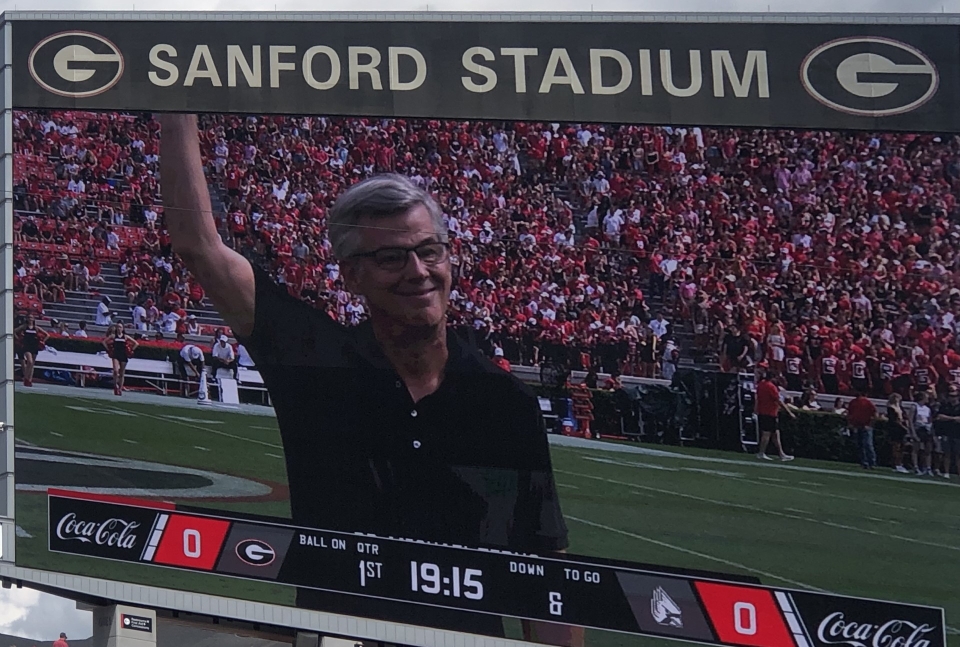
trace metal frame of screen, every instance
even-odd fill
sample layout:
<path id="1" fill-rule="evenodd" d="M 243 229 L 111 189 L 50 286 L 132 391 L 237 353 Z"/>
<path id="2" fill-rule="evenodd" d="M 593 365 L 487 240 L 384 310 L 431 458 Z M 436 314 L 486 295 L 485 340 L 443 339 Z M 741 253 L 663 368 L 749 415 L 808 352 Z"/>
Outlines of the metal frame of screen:
<path id="1" fill-rule="evenodd" d="M 67 593 L 165 609 L 285 627 L 331 635 L 425 647 L 507 647 L 526 643 L 324 613 L 287 607 L 110 580 L 57 573 L 15 566 L 14 445 L 13 255 L 12 230 L 13 213 L 12 76 L 12 32 L 17 21 L 182 21 L 187 22 L 210 21 L 276 22 L 291 21 L 456 22 L 535 22 L 719 24 L 898 25 L 960 26 L 960 15 L 914 14 L 788 14 L 576 13 L 425 13 L 403 12 L 333 13 L 295 12 L 260 13 L 256 12 L 13 12 L 0 14 L 0 219 L 0 311 L 2 319 L 0 402 L 0 578 L 62 590 Z"/>

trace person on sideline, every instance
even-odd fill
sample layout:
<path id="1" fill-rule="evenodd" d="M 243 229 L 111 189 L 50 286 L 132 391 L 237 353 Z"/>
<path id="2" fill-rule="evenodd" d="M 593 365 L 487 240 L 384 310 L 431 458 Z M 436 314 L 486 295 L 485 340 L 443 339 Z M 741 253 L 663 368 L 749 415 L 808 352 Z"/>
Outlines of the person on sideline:
<path id="1" fill-rule="evenodd" d="M 900 473 L 910 473 L 903 465 L 903 451 L 905 446 L 910 448 L 912 455 L 912 464 L 914 468 L 918 468 L 918 443 L 913 441 L 914 435 L 911 422 L 905 415 L 901 406 L 902 396 L 896 392 L 889 396 L 886 408 L 887 430 L 887 436 L 890 443 L 894 464 L 894 470 Z"/>
<path id="2" fill-rule="evenodd" d="M 770 370 L 766 367 L 759 367 L 758 374 L 761 378 L 757 385 L 756 392 L 756 410 L 758 421 L 758 426 L 761 436 L 757 457 L 763 460 L 775 460 L 766 454 L 767 448 L 772 439 L 782 461 L 792 461 L 794 457 L 785 453 L 783 449 L 779 425 L 779 414 L 781 410 L 786 411 L 794 420 L 796 416 L 782 400 L 780 388 L 773 382 Z"/>
<path id="3" fill-rule="evenodd" d="M 26 322 L 14 331 L 15 338 L 20 340 L 20 352 L 22 363 L 23 385 L 27 387 L 32 387 L 36 359 L 43 343 L 49 335 L 44 329 L 37 325 L 35 314 L 27 314 Z"/>
<path id="4" fill-rule="evenodd" d="M 128 361 L 138 346 L 138 342 L 125 333 L 124 323 L 117 323 L 113 328 L 113 335 L 108 334 L 103 341 L 103 345 L 112 360 L 114 387 L 114 394 L 118 396 L 122 395 L 124 385 L 125 371 Z"/>
<path id="5" fill-rule="evenodd" d="M 913 423 L 914 432 L 917 438 L 920 461 L 915 474 L 932 476 L 933 457 L 935 453 L 939 454 L 940 448 L 933 431 L 933 414 L 932 409 L 929 405 L 929 396 L 927 392 L 919 392 L 917 396 L 914 408 Z"/>
<path id="6" fill-rule="evenodd" d="M 860 454 L 861 464 L 864 469 L 874 469 L 877 464 L 876 452 L 873 439 L 874 433 L 874 426 L 877 416 L 877 409 L 871 400 L 862 391 L 848 404 L 847 420 L 850 428 L 857 436 Z"/>

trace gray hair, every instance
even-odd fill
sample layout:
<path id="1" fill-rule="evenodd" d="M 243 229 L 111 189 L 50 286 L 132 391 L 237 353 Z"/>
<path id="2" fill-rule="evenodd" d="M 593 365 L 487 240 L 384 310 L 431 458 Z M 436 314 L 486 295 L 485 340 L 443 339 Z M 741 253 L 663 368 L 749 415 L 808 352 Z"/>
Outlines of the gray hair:
<path id="1" fill-rule="evenodd" d="M 444 223 L 441 209 L 432 197 L 406 177 L 398 174 L 382 174 L 364 180 L 352 186 L 337 199 L 328 216 L 328 235 L 335 256 L 342 260 L 358 251 L 361 228 L 358 221 L 363 218 L 384 218 L 403 214 L 419 205 L 423 205 L 432 217 L 437 233 L 445 243 L 448 239 L 448 230 Z"/>

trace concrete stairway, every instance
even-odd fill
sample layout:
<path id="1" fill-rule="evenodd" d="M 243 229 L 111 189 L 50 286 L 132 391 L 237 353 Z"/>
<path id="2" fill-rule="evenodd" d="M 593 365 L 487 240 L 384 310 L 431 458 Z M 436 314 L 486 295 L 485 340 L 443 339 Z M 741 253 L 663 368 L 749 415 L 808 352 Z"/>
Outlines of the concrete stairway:
<path id="1" fill-rule="evenodd" d="M 88 326 L 92 326 L 95 319 L 96 310 L 102 296 L 109 296 L 112 300 L 111 309 L 121 314 L 116 318 L 127 324 L 131 323 L 132 317 L 130 313 L 131 307 L 124 291 L 123 282 L 119 272 L 119 266 L 115 263 L 104 263 L 101 271 L 106 283 L 102 286 L 93 286 L 93 290 L 88 293 L 71 291 L 67 293 L 66 303 L 44 303 L 44 317 L 68 322 L 71 332 L 75 329 L 76 324 L 84 320 L 88 321 Z M 202 309 L 187 308 L 188 314 L 196 315 L 198 323 L 209 325 L 224 325 L 222 319 L 205 298 Z"/>

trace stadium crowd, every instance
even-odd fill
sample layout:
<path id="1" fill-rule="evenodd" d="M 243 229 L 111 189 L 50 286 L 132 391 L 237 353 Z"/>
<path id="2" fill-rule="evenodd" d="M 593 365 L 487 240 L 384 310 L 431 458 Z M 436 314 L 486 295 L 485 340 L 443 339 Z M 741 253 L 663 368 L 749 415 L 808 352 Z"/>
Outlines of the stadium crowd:
<path id="1" fill-rule="evenodd" d="M 960 175 L 960 138 L 952 136 L 590 125 L 205 115 L 200 123 L 210 185 L 222 187 L 223 230 L 234 246 L 264 265 L 294 294 L 349 325 L 366 317 L 363 303 L 344 288 L 325 233 L 324 214 L 345 186 L 377 172 L 401 172 L 436 196 L 451 234 L 451 257 L 455 278 L 450 320 L 491 355 L 529 366 L 543 360 L 624 375 L 671 376 L 682 356 L 739 371 L 764 363 L 790 389 L 912 397 L 918 392 L 960 383 L 960 266 L 956 197 Z M 187 332 L 186 307 L 203 301 L 202 291 L 171 253 L 158 198 L 158 125 L 145 115 L 17 113 L 14 128 L 19 163 L 16 189 L 19 290 L 32 299 L 62 301 L 65 289 L 95 289 L 104 262 L 119 262 L 135 317 L 173 332 Z M 68 255 L 46 253 L 51 244 Z"/>
<path id="2" fill-rule="evenodd" d="M 14 194 L 15 290 L 23 296 L 22 308 L 41 315 L 44 303 L 66 301 L 66 291 L 94 292 L 105 283 L 102 263 L 117 263 L 127 301 L 123 307 L 113 304 L 108 296 L 100 300 L 91 322 L 103 327 L 125 320 L 134 331 L 194 335 L 217 333 L 212 326 L 200 326 L 186 308 L 202 308 L 204 291 L 172 253 L 168 235 L 162 223 L 158 177 L 159 125 L 152 118 L 112 113 L 75 113 L 49 114 L 19 112 L 14 119 L 16 180 Z"/>

